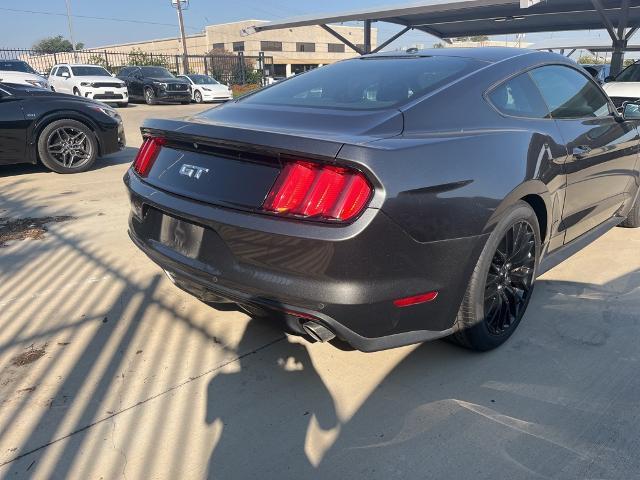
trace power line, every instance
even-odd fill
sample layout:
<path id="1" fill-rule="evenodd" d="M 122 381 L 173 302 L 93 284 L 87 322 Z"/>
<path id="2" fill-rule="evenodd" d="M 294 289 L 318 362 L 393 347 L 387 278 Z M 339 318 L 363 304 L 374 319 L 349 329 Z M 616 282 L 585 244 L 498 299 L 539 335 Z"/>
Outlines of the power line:
<path id="1" fill-rule="evenodd" d="M 110 17 L 105 17 L 81 15 L 73 14 L 72 17 L 79 18 L 110 21 L 152 25 L 172 27 L 175 28 L 174 24 L 147 21 L 126 19 Z M 67 13 L 51 12 L 19 9 L 0 7 L 0 11 L 7 11 L 11 12 L 35 14 L 57 16 L 67 16 Z M 201 29 L 185 25 L 185 28 L 200 31 Z"/>

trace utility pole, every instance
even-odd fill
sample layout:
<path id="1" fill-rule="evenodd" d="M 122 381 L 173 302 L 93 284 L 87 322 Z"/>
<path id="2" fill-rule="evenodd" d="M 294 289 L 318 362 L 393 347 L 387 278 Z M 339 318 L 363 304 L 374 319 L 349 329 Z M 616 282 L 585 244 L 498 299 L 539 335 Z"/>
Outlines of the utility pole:
<path id="1" fill-rule="evenodd" d="M 183 64 L 184 74 L 189 74 L 189 69 L 187 47 L 184 25 L 182 6 L 183 1 L 186 5 L 186 0 L 174 0 L 176 4 L 179 23 L 181 37 L 183 49 Z"/>
<path id="2" fill-rule="evenodd" d="M 71 12 L 70 0 L 65 0 L 66 4 L 67 15 L 69 32 L 70 36 L 70 41 L 71 41 L 74 58 L 74 62 L 77 62 L 76 44 L 74 38 L 72 25 Z"/>

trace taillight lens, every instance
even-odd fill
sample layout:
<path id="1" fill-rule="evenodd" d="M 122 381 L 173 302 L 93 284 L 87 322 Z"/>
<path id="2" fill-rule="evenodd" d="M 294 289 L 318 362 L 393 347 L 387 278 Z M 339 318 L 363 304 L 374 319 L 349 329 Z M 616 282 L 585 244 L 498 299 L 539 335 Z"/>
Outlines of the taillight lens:
<path id="1" fill-rule="evenodd" d="M 133 165 L 134 170 L 141 176 L 147 176 L 163 145 L 166 145 L 166 139 L 159 137 L 146 137 L 134 160 Z"/>
<path id="2" fill-rule="evenodd" d="M 266 198 L 263 208 L 268 211 L 283 215 L 287 215 L 324 220 L 339 221 L 348 221 L 360 214 L 371 197 L 372 187 L 361 172 L 346 168 L 319 164 L 303 161 L 295 161 L 286 164 Z"/>

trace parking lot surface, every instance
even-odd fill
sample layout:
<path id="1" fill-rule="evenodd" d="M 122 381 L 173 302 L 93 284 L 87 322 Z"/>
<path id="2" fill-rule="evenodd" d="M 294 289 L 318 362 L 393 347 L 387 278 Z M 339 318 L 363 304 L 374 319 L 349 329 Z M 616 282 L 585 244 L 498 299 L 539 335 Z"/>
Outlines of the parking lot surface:
<path id="1" fill-rule="evenodd" d="M 214 310 L 176 289 L 153 263 L 135 248 L 127 236 L 128 201 L 121 179 L 136 151 L 132 148 L 100 160 L 91 172 L 64 177 L 33 166 L 3 167 L 0 171 L 0 218 L 68 217 L 47 224 L 48 232 L 34 231 L 29 239 L 8 242 L 0 251 L 0 476 L 7 478 L 261 478 L 586 479 L 633 479 L 640 473 L 640 255 L 640 231 L 617 228 L 540 279 L 522 325 L 504 347 L 486 354 L 471 353 L 442 341 L 370 354 L 324 344 L 312 344 L 283 334 L 279 326 L 232 310 Z M 130 147 L 140 145 L 139 124 L 145 118 L 186 116 L 208 107 L 135 105 L 121 110 Z"/>

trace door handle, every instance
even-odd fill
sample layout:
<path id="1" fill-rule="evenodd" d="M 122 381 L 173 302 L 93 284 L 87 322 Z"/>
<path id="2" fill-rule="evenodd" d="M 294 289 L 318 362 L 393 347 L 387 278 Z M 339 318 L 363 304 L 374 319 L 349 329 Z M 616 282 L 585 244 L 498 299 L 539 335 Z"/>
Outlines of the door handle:
<path id="1" fill-rule="evenodd" d="M 585 145 L 579 145 L 581 146 L 577 146 L 573 147 L 573 151 L 572 152 L 573 156 L 577 159 L 581 159 L 587 156 L 592 150 L 591 146 Z"/>

